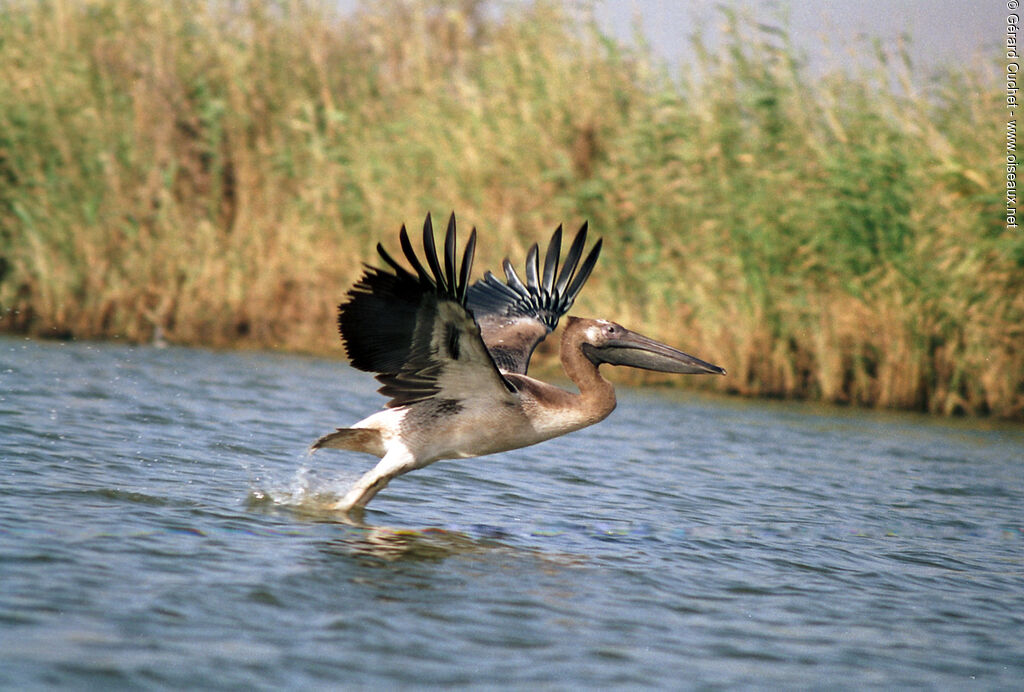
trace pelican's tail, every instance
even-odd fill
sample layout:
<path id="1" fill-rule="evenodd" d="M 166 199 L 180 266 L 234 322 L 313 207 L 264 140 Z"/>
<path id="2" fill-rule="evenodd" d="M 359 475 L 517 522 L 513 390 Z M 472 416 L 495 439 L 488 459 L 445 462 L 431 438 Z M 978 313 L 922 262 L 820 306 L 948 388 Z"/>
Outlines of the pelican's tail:
<path id="1" fill-rule="evenodd" d="M 340 428 L 334 432 L 323 436 L 316 440 L 310 447 L 311 452 L 323 448 L 343 449 L 371 454 L 380 457 L 385 452 L 382 437 L 379 430 L 368 428 Z"/>

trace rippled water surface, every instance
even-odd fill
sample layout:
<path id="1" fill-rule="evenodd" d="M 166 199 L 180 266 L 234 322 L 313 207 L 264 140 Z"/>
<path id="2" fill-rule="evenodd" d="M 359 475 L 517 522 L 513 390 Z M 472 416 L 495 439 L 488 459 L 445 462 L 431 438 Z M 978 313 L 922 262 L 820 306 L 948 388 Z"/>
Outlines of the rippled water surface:
<path id="1" fill-rule="evenodd" d="M 271 688 L 420 685 L 738 687 L 1018 687 L 1024 679 L 1024 436 L 1021 427 L 704 398 L 661 390 L 620 390 L 620 409 L 598 426 L 531 448 L 481 459 L 442 462 L 394 481 L 370 506 L 363 529 L 343 524 L 324 507 L 373 462 L 370 458 L 330 449 L 307 457 L 306 446 L 316 437 L 378 408 L 374 379 L 336 362 L 297 357 L 0 339 L 0 686 Z"/>

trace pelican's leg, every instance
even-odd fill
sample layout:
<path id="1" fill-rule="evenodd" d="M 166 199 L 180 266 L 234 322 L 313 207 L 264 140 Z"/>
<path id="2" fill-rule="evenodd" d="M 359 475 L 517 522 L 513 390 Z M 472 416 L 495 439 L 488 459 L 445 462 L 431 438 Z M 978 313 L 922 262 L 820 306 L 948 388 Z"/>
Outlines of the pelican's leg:
<path id="1" fill-rule="evenodd" d="M 345 513 L 355 510 L 362 510 L 368 502 L 394 478 L 417 467 L 413 455 L 404 447 L 395 445 L 391 448 L 373 469 L 364 474 L 348 491 L 342 499 L 333 507 Z"/>

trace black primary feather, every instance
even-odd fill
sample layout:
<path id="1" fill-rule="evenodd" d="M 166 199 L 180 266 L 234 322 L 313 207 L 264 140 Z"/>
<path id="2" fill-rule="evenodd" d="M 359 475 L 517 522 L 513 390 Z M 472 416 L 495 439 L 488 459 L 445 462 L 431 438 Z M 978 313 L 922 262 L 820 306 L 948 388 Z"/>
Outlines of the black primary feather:
<path id="1" fill-rule="evenodd" d="M 431 219 L 428 213 L 423 228 L 423 254 L 427 267 L 417 257 L 404 226 L 399 233 L 400 245 L 412 271 L 399 264 L 378 244 L 378 252 L 388 268 L 367 267 L 362 277 L 347 293 L 346 301 L 339 306 L 338 323 L 340 334 L 352 365 L 361 370 L 378 373 L 378 378 L 384 385 L 379 391 L 392 398 L 387 406 L 399 406 L 429 398 L 440 392 L 439 379 L 447 360 L 459 360 L 464 351 L 464 338 L 479 338 L 478 328 L 466 308 L 470 272 L 475 251 L 476 232 L 473 228 L 462 256 L 461 267 L 456 261 L 456 227 L 454 213 L 450 218 L 445 238 L 443 267 L 437 255 Z M 442 354 L 435 342 L 435 330 L 439 320 L 444 321 Z M 461 306 L 453 311 L 447 308 L 442 318 L 441 306 L 445 301 Z M 480 351 L 486 350 L 480 341 Z M 494 375 L 500 378 L 495 366 Z"/>
<path id="2" fill-rule="evenodd" d="M 474 259 L 476 239 L 475 233 L 472 233 L 464 251 L 458 285 L 456 293 L 458 301 L 461 305 L 466 305 L 467 292 L 469 285 L 469 278 Z"/>
<path id="3" fill-rule="evenodd" d="M 548 248 L 545 258 L 542 283 L 543 289 L 550 296 L 553 292 L 555 272 L 557 271 L 561 246 L 562 226 L 560 224 L 554 233 L 550 242 Z"/>
<path id="4" fill-rule="evenodd" d="M 489 272 L 469 288 L 467 304 L 478 320 L 489 315 L 512 318 L 523 317 L 536 319 L 545 325 L 549 331 L 555 329 L 560 318 L 569 311 L 583 285 L 592 271 L 600 253 L 602 240 L 598 239 L 584 260 L 580 262 L 587 238 L 588 224 L 584 223 L 576 234 L 562 269 L 558 273 L 558 262 L 562 231 L 561 225 L 553 234 L 546 253 L 542 278 L 540 272 L 537 245 L 530 246 L 526 261 L 526 285 L 521 280 L 507 257 L 503 262 L 507 282 L 503 282 Z"/>
<path id="5" fill-rule="evenodd" d="M 448 287 L 438 259 L 434 239 L 433 228 L 429 212 L 424 223 L 423 234 L 423 242 L 424 252 L 427 261 L 433 273 L 436 283 L 439 295 L 444 294 L 448 297 L 454 297 L 446 294 L 448 294 Z M 449 227 L 450 232 L 453 227 Z"/>

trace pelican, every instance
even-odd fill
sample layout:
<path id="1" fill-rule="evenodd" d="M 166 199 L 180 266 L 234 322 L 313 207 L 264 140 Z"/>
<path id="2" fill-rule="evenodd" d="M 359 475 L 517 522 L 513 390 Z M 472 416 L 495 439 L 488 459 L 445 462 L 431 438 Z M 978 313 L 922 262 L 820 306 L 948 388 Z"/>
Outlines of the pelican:
<path id="1" fill-rule="evenodd" d="M 338 308 L 338 328 L 352 366 L 378 375 L 380 393 L 389 398 L 385 408 L 350 426 L 318 438 L 310 449 L 333 448 L 368 453 L 381 459 L 334 506 L 343 513 L 362 512 L 368 502 L 394 478 L 442 459 L 475 457 L 524 447 L 592 425 L 606 418 L 617 405 L 613 385 L 598 371 L 601 364 L 621 365 L 669 373 L 724 375 L 726 370 L 606 320 L 569 317 L 561 339 L 560 359 L 565 372 L 579 391 L 571 392 L 526 375 L 533 351 L 569 310 L 597 261 L 602 242 L 599 238 L 581 263 L 587 237 L 587 222 L 578 230 L 559 272 L 562 226 L 552 234 L 541 269 L 536 243 L 527 252 L 524 283 L 507 257 L 503 262 L 506 282 L 488 272 L 472 285 L 468 284 L 476 246 L 476 228 L 472 230 L 459 264 L 456 255 L 456 219 L 452 213 L 444 240 L 443 263 L 438 257 L 430 214 L 425 217 L 422 242 L 426 268 L 416 255 L 404 224 L 399 233 L 400 246 L 411 270 L 398 263 L 378 242 L 377 250 L 386 268 L 369 266 Z"/>

